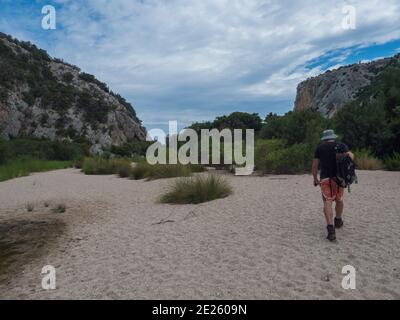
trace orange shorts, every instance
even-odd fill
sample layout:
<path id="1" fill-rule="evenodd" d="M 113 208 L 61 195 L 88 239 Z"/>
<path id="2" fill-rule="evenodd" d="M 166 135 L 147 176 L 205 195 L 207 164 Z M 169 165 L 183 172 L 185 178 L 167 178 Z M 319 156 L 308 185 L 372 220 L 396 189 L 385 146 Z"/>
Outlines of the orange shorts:
<path id="1" fill-rule="evenodd" d="M 330 179 L 329 178 L 321 180 L 321 185 L 322 193 L 324 200 L 333 201 L 343 201 L 344 195 L 344 188 L 339 187 L 335 179 Z"/>

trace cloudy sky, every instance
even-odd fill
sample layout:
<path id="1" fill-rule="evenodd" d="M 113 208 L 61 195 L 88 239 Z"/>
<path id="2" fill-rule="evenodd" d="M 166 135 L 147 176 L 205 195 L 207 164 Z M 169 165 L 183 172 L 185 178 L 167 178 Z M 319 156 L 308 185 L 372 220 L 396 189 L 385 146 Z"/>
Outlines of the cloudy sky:
<path id="1" fill-rule="evenodd" d="M 119 0 L 68 0 L 42 1 L 0 0 L 0 30 L 20 39 L 32 41 L 54 56 L 76 65 L 108 84 L 112 90 L 121 94 L 133 104 L 139 116 L 148 128 L 164 128 L 168 120 L 178 120 L 181 127 L 195 121 L 206 120 L 235 111 L 257 112 L 263 117 L 270 112 L 285 113 L 293 108 L 297 83 L 326 70 L 347 64 L 390 56 L 400 51 L 400 0 L 358 0 L 351 1 L 325 0 Z M 57 15 L 57 30 L 44 30 L 41 25 L 43 16 L 41 11 L 44 5 L 54 5 Z M 343 28 L 343 19 L 347 20 L 348 11 L 344 10 L 349 5 L 356 9 L 356 29 Z"/>

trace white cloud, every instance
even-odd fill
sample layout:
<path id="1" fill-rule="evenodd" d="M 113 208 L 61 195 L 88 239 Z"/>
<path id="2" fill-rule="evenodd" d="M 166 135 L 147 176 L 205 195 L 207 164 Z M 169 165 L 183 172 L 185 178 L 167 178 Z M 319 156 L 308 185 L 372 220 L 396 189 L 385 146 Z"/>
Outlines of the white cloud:
<path id="1" fill-rule="evenodd" d="M 83 1 L 57 0 L 63 6 L 58 11 L 58 20 L 62 27 L 56 33 L 57 40 L 48 48 L 52 54 L 78 65 L 109 84 L 112 89 L 120 92 L 135 104 L 140 118 L 153 123 L 157 114 L 174 119 L 178 117 L 187 121 L 210 118 L 224 110 L 228 112 L 253 102 L 265 104 L 265 113 L 268 113 L 268 102 L 277 100 L 288 101 L 293 100 L 297 83 L 321 71 L 318 66 L 310 70 L 304 68 L 305 63 L 330 51 L 360 45 L 366 46 L 373 43 L 382 43 L 399 38 L 400 2 L 396 0 L 371 0 L 335 1 L 305 0 L 301 1 L 279 0 L 171 0 L 167 1 L 147 0 L 87 0 Z M 343 30 L 341 26 L 343 16 L 342 7 L 347 4 L 355 5 L 357 12 L 357 30 Z M 339 65 L 352 52 L 344 52 L 335 63 Z M 232 110 L 227 109 L 232 104 Z"/>

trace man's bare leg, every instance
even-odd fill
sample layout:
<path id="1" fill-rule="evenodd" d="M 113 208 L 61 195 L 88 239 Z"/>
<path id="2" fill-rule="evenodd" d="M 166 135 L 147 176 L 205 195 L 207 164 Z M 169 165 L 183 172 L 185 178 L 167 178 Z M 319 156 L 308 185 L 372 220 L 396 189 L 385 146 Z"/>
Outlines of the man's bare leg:
<path id="1" fill-rule="evenodd" d="M 324 199 L 324 212 L 327 223 L 327 225 L 332 225 L 334 224 L 333 219 L 333 202 L 332 200 L 328 200 Z"/>
<path id="2" fill-rule="evenodd" d="M 342 228 L 344 224 L 343 221 L 342 217 L 343 213 L 344 205 L 343 199 L 342 201 L 337 201 L 336 203 L 335 212 L 336 210 L 335 227 L 338 228 Z"/>
<path id="3" fill-rule="evenodd" d="M 342 215 L 344 210 L 344 202 L 342 201 L 338 201 L 337 200 L 335 209 L 336 213 L 336 218 L 338 219 L 342 219 Z"/>

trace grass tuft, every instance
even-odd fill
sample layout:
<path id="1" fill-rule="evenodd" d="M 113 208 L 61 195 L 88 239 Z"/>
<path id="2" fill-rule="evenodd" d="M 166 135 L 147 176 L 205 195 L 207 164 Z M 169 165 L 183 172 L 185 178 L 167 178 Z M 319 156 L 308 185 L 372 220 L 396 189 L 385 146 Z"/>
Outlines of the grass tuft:
<path id="1" fill-rule="evenodd" d="M 232 194 L 232 189 L 226 180 L 218 176 L 211 174 L 205 177 L 203 176 L 198 176 L 190 178 L 179 179 L 175 181 L 170 191 L 162 196 L 160 200 L 162 203 L 181 204 L 198 204 L 226 197 Z"/>
<path id="2" fill-rule="evenodd" d="M 64 204 L 58 204 L 52 211 L 55 213 L 65 213 L 66 211 L 66 205 Z"/>

